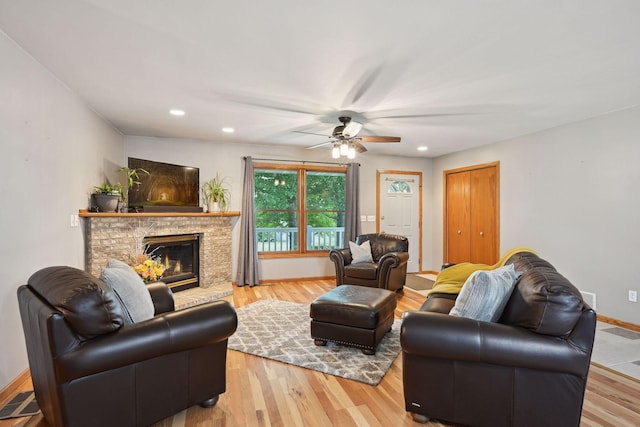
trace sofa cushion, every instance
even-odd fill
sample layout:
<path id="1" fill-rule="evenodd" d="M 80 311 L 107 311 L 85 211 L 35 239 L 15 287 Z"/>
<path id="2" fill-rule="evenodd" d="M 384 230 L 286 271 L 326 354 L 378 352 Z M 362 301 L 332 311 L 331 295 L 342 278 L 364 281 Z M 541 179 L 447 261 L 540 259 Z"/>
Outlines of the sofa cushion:
<path id="1" fill-rule="evenodd" d="M 450 314 L 456 316 L 469 318 L 481 321 L 494 322 L 499 319 L 514 287 L 516 276 L 515 270 L 513 264 L 492 270 L 480 270 L 471 274 L 463 286 L 453 308 L 451 309 Z"/>
<path id="2" fill-rule="evenodd" d="M 132 269 L 132 267 L 128 264 L 122 261 L 115 259 L 111 258 L 107 260 L 107 268 L 117 268 L 128 269 Z"/>
<path id="3" fill-rule="evenodd" d="M 358 263 L 353 263 L 345 266 L 345 276 L 350 277 L 362 279 L 366 279 L 373 280 L 377 278 L 378 267 L 378 263 L 366 262 L 362 262 Z"/>
<path id="4" fill-rule="evenodd" d="M 368 240 L 359 245 L 353 242 L 349 241 L 349 247 L 351 252 L 352 258 L 352 263 L 369 262 L 373 262 L 370 242 Z"/>
<path id="5" fill-rule="evenodd" d="M 565 337 L 570 333 L 582 314 L 584 304 L 580 292 L 564 277 L 552 267 L 543 265 L 535 268 L 519 267 L 516 262 L 516 269 L 524 272 L 518 280 L 511 296 L 499 321 L 501 323 L 523 327 L 540 334 Z M 529 263 L 525 259 L 525 264 Z"/>
<path id="6" fill-rule="evenodd" d="M 125 318 L 125 324 L 131 324 L 150 319 L 154 316 L 154 308 L 151 296 L 142 279 L 131 267 L 119 265 L 116 267 L 106 268 L 102 269 L 101 278 L 115 293 L 122 305 Z"/>
<path id="7" fill-rule="evenodd" d="M 124 317 L 122 308 L 114 292 L 104 283 L 84 271 L 70 267 L 48 267 L 33 274 L 28 281 L 30 288 L 63 314 L 67 323 L 81 339 L 88 339 L 118 330 L 124 323 Z"/>

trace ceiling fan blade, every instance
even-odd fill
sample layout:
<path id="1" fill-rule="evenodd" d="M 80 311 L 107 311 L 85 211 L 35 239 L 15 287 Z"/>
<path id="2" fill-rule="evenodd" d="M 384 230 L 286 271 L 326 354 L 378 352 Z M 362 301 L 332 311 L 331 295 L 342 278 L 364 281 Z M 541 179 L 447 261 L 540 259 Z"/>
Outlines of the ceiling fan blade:
<path id="1" fill-rule="evenodd" d="M 374 68 L 366 71 L 356 83 L 347 95 L 343 103 L 345 105 L 351 105 L 356 103 L 366 93 L 376 80 L 380 74 L 383 69 L 383 65 L 379 65 Z"/>
<path id="2" fill-rule="evenodd" d="M 308 115 L 318 115 L 318 111 L 322 111 L 320 106 L 316 106 L 312 105 L 308 106 L 303 106 L 298 103 L 286 99 L 274 97 L 275 96 L 265 97 L 254 94 L 249 94 L 222 92 L 214 92 L 217 96 L 234 103 L 247 105 L 260 108 L 278 111 L 289 112 Z"/>
<path id="3" fill-rule="evenodd" d="M 297 133 L 320 136 L 327 138 L 331 138 L 329 136 L 325 134 L 315 133 L 314 132 L 298 131 L 295 130 L 291 132 Z"/>
<path id="4" fill-rule="evenodd" d="M 358 153 L 363 153 L 367 151 L 367 150 L 361 143 L 356 140 L 352 140 L 351 143 L 351 144 L 355 149 Z"/>
<path id="5" fill-rule="evenodd" d="M 331 144 L 332 144 L 336 141 L 333 140 L 329 140 L 331 141 L 328 141 L 310 146 L 308 147 L 305 148 L 307 149 L 313 149 L 317 148 Z"/>
<path id="6" fill-rule="evenodd" d="M 363 126 L 362 124 L 354 121 L 349 121 L 344 127 L 342 131 L 342 135 L 346 138 L 350 138 L 354 137 L 359 133 Z"/>
<path id="7" fill-rule="evenodd" d="M 385 136 L 363 136 L 356 138 L 359 140 L 363 142 L 380 143 L 397 143 L 401 141 L 401 137 Z"/>

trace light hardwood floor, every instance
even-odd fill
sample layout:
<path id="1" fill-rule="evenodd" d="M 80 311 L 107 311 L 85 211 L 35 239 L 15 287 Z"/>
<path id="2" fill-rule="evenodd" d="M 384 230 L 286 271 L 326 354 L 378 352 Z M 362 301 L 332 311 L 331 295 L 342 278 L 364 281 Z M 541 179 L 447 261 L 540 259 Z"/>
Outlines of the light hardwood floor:
<path id="1" fill-rule="evenodd" d="M 234 351 L 228 350 L 227 389 L 214 408 L 204 409 L 196 406 L 154 425 L 154 427 L 209 426 L 405 426 L 418 426 L 404 408 L 402 381 L 402 356 L 398 357 L 387 374 L 378 386 L 372 386 Z M 640 426 L 640 382 L 592 364 L 586 393 L 581 426 Z M 234 295 L 227 298 L 239 307 L 264 298 L 280 299 L 309 304 L 314 298 L 336 286 L 332 281 L 301 281 L 277 283 L 255 287 L 234 288 Z M 407 289 L 398 299 L 397 317 L 407 310 L 418 309 L 425 297 Z M 0 421 L 0 426 L 47 426 L 40 416 L 28 418 Z M 26 381 L 22 389 L 31 390 L 30 381 Z M 426 425 L 447 425 L 434 422 Z"/>

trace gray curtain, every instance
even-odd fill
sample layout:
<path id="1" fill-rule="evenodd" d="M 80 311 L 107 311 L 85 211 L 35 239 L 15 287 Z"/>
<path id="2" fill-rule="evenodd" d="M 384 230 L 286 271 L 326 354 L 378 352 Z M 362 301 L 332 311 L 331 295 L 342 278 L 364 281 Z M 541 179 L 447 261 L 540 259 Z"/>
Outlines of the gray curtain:
<path id="1" fill-rule="evenodd" d="M 347 167 L 346 182 L 346 197 L 345 220 L 344 247 L 349 247 L 349 241 L 355 241 L 356 237 L 361 234 L 360 209 L 359 199 L 360 197 L 359 174 L 359 169 L 360 165 L 357 163 L 352 163 Z"/>
<path id="2" fill-rule="evenodd" d="M 240 251 L 238 259 L 238 264 L 236 282 L 238 286 L 250 285 L 251 286 L 258 285 L 260 280 L 259 266 L 257 248 L 256 227 L 254 205 L 254 171 L 251 157 L 246 157 L 245 160 L 242 207 L 240 224 L 241 228 L 240 233 Z"/>

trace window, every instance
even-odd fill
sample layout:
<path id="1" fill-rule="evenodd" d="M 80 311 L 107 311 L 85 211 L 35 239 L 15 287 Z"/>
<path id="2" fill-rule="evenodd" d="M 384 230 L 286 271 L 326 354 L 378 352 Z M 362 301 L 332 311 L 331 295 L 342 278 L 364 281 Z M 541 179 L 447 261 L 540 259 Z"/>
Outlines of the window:
<path id="1" fill-rule="evenodd" d="M 412 191 L 411 187 L 407 182 L 403 181 L 395 181 L 389 186 L 388 193 L 405 193 L 409 194 L 413 192 Z"/>
<path id="2" fill-rule="evenodd" d="M 346 171 L 345 167 L 321 167 L 309 165 L 282 165 L 258 163 L 254 165 L 256 227 L 258 252 L 265 254 L 289 255 L 320 253 L 324 255 L 327 250 L 344 247 Z"/>

